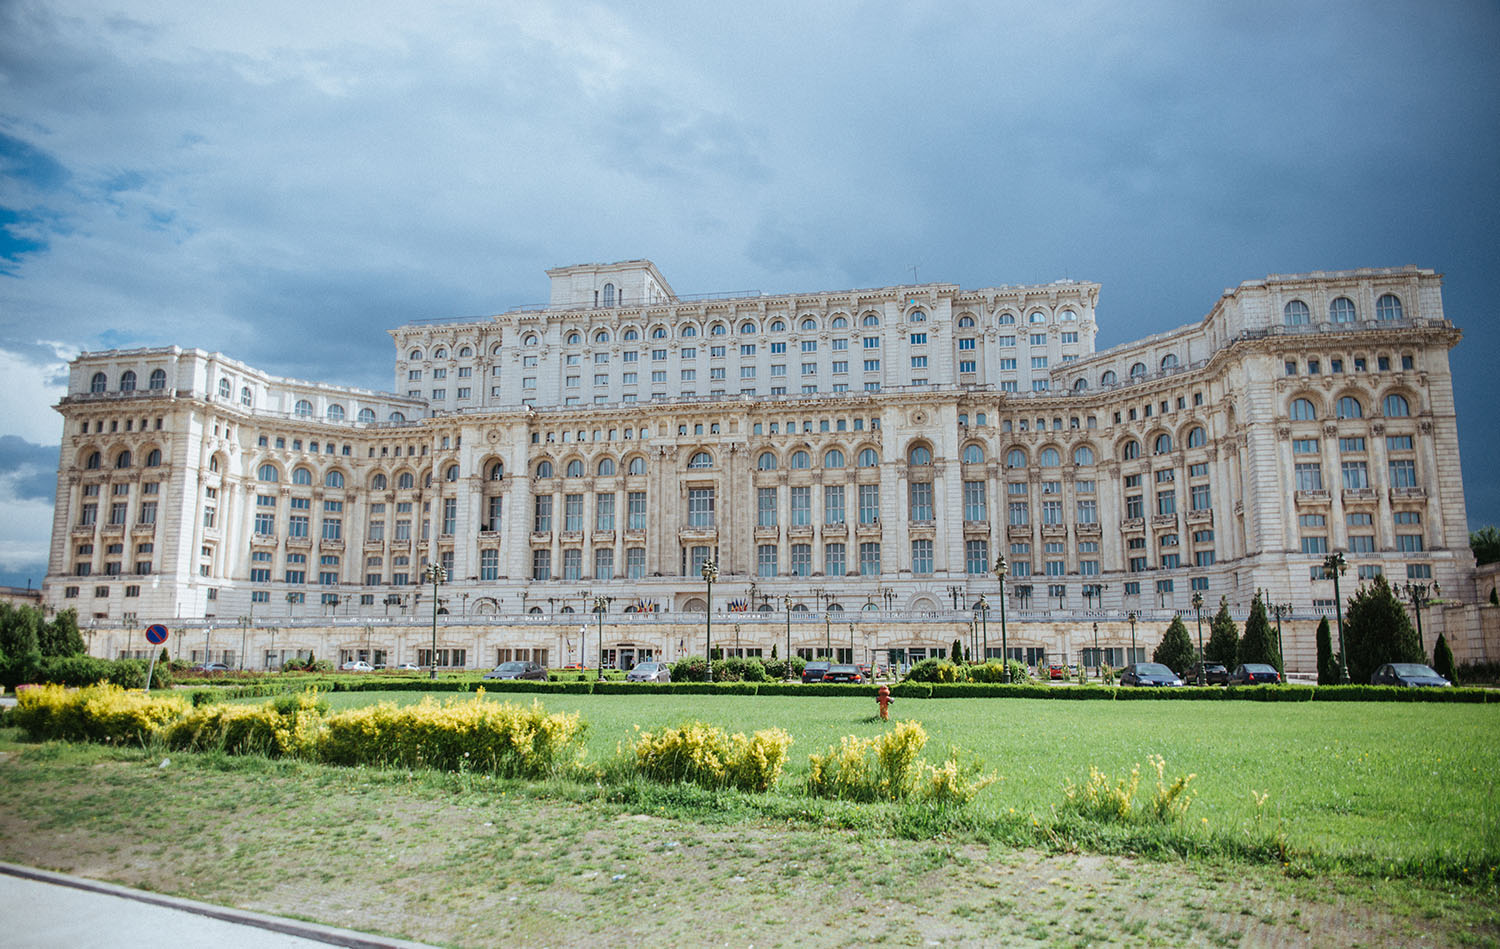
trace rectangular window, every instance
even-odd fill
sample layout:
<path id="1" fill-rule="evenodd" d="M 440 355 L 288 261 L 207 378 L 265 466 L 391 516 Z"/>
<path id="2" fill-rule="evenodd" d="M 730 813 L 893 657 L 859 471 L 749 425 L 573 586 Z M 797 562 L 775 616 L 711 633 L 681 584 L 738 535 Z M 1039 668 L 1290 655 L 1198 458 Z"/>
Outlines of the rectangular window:
<path id="1" fill-rule="evenodd" d="M 1361 490 L 1369 487 L 1369 481 L 1367 463 L 1363 461 L 1342 461 L 1341 466 L 1343 489 L 1348 490 Z"/>
<path id="2" fill-rule="evenodd" d="M 1175 502 L 1176 494 L 1174 490 L 1167 490 L 1157 492 L 1157 502 L 1156 509 L 1158 515 L 1170 515 L 1176 513 L 1176 506 Z"/>
<path id="3" fill-rule="evenodd" d="M 628 493 L 627 503 L 628 507 L 628 517 L 627 530 L 643 530 L 647 527 L 646 512 L 646 491 L 633 491 Z"/>
<path id="4" fill-rule="evenodd" d="M 1319 451 L 1319 440 L 1315 438 L 1309 439 L 1293 439 L 1293 450 L 1294 454 L 1317 454 Z"/>
<path id="5" fill-rule="evenodd" d="M 1126 497 L 1125 513 L 1126 519 L 1138 519 L 1143 518 L 1144 514 L 1143 499 L 1141 495 L 1135 495 Z"/>
<path id="6" fill-rule="evenodd" d="M 1375 539 L 1373 535 L 1349 535 L 1348 540 L 1350 553 L 1373 553 L 1375 550 Z"/>
<path id="7" fill-rule="evenodd" d="M 762 578 L 777 576 L 777 545 L 771 544 L 757 546 L 757 575 Z"/>
<path id="8" fill-rule="evenodd" d="M 535 499 L 534 524 L 533 531 L 540 533 L 552 531 L 553 496 L 549 495 L 538 495 Z"/>
<path id="9" fill-rule="evenodd" d="M 929 523 L 933 521 L 933 488 L 931 482 L 920 482 L 914 481 L 909 484 L 910 500 L 910 521 L 916 523 Z"/>
<path id="10" fill-rule="evenodd" d="M 1424 540 L 1423 535 L 1417 534 L 1399 534 L 1396 536 L 1397 544 L 1397 550 L 1401 552 L 1420 552 L 1424 550 Z"/>
<path id="11" fill-rule="evenodd" d="M 864 372 L 878 372 L 880 369 L 880 361 L 877 359 L 866 359 L 863 364 Z"/>
<path id="12" fill-rule="evenodd" d="M 645 569 L 645 548 L 626 548 L 626 576 L 631 579 L 640 579 L 644 577 Z"/>
<path id="13" fill-rule="evenodd" d="M 933 541 L 926 539 L 912 540 L 912 568 L 914 575 L 923 576 L 930 576 L 933 572 Z"/>
<path id="14" fill-rule="evenodd" d="M 778 523 L 777 500 L 777 489 L 773 487 L 763 487 L 757 489 L 757 527 L 775 527 Z"/>
<path id="15" fill-rule="evenodd" d="M 597 494 L 595 499 L 596 513 L 595 531 L 613 531 L 615 527 L 615 494 L 611 493 Z"/>
<path id="16" fill-rule="evenodd" d="M 1044 499 L 1042 503 L 1042 525 L 1060 525 L 1064 524 L 1062 500 L 1057 499 Z"/>
<path id="17" fill-rule="evenodd" d="M 860 576 L 877 576 L 881 574 L 880 555 L 880 544 L 876 542 L 868 542 L 859 544 L 860 570 Z"/>
<path id="18" fill-rule="evenodd" d="M 811 488 L 804 486 L 791 487 L 789 494 L 791 526 L 806 526 L 811 524 L 811 506 L 810 502 Z"/>
<path id="19" fill-rule="evenodd" d="M 443 498 L 441 533 L 450 536 L 456 533 L 457 509 L 458 503 L 457 498 Z"/>
<path id="20" fill-rule="evenodd" d="M 981 539 L 972 539 L 965 541 L 965 553 L 966 573 L 971 576 L 985 576 L 989 573 L 988 550 L 987 540 Z"/>
<path id="21" fill-rule="evenodd" d="M 1389 462 L 1390 488 L 1412 488 L 1417 487 L 1414 459 L 1393 459 Z"/>
<path id="22" fill-rule="evenodd" d="M 1098 524 L 1097 499 L 1087 498 L 1089 499 L 1078 499 L 1075 504 L 1078 524 Z"/>
<path id="23" fill-rule="evenodd" d="M 578 549 L 564 549 L 563 554 L 563 580 L 576 580 L 581 579 L 582 571 L 582 551 Z"/>
<path id="24" fill-rule="evenodd" d="M 1022 526 L 1030 523 L 1029 516 L 1029 504 L 1026 502 L 1019 502 L 1013 501 L 1008 503 L 1008 518 L 1007 523 L 1013 526 Z"/>
<path id="25" fill-rule="evenodd" d="M 1339 438 L 1339 447 L 1341 452 L 1350 453 L 1366 452 L 1366 440 L 1362 437 Z"/>
<path id="26" fill-rule="evenodd" d="M 1194 511 L 1210 510 L 1212 506 L 1211 497 L 1211 489 L 1208 484 L 1190 486 L 1190 509 Z"/>
<path id="27" fill-rule="evenodd" d="M 1397 436 L 1387 436 L 1387 447 L 1388 451 L 1409 451 L 1413 450 L 1413 437 L 1409 435 L 1401 435 Z"/>
<path id="28" fill-rule="evenodd" d="M 916 355 L 911 357 L 910 358 L 911 368 L 916 369 L 927 369 L 927 355 Z"/>
<path id="29" fill-rule="evenodd" d="M 1301 552 L 1305 555 L 1317 555 L 1326 554 L 1328 550 L 1327 536 L 1316 535 L 1314 536 L 1304 536 L 1300 538 Z"/>
<path id="30" fill-rule="evenodd" d="M 534 549 L 533 554 L 533 580 L 551 580 L 551 551 L 547 549 Z"/>
<path id="31" fill-rule="evenodd" d="M 689 492 L 688 523 L 690 527 L 709 528 L 715 526 L 715 488 L 690 488 Z"/>
<path id="32" fill-rule="evenodd" d="M 1296 491 L 1322 490 L 1323 486 L 1321 465 L 1317 463 L 1297 463 L 1295 467 L 1295 481 Z"/>
<path id="33" fill-rule="evenodd" d="M 580 492 L 575 494 L 565 494 L 564 499 L 564 531 L 573 532 L 580 532 L 583 528 L 583 496 Z"/>
<path id="34" fill-rule="evenodd" d="M 844 487 L 840 485 L 824 485 L 824 523 L 830 525 L 842 525 L 845 521 Z"/>
<path id="35" fill-rule="evenodd" d="M 862 484 L 858 486 L 859 506 L 859 524 L 875 524 L 879 522 L 879 485 L 873 484 Z"/>
<path id="36" fill-rule="evenodd" d="M 818 347 L 816 340 L 803 340 L 800 345 L 800 351 L 804 353 L 815 353 Z"/>
<path id="37" fill-rule="evenodd" d="M 487 549 L 480 552 L 480 572 L 479 576 L 481 580 L 489 581 L 498 580 L 499 558 L 499 550 Z"/>
<path id="38" fill-rule="evenodd" d="M 790 561 L 791 575 L 801 577 L 810 576 L 812 567 L 811 544 L 792 544 L 790 551 Z"/>
<path id="39" fill-rule="evenodd" d="M 985 483 L 981 481 L 965 481 L 963 487 L 964 521 L 981 522 L 987 520 L 987 509 Z"/>
<path id="40" fill-rule="evenodd" d="M 156 522 L 157 506 L 157 502 L 143 502 L 140 506 L 138 517 L 138 523 L 142 525 L 151 525 Z M 204 526 L 212 526 L 210 523 Z"/>
<path id="41" fill-rule="evenodd" d="M 593 571 L 592 575 L 594 579 L 604 580 L 613 578 L 613 549 L 606 547 L 594 549 Z"/>
<path id="42" fill-rule="evenodd" d="M 831 577 L 845 576 L 846 570 L 846 553 L 845 544 L 836 542 L 824 544 L 824 571 L 826 576 Z"/>

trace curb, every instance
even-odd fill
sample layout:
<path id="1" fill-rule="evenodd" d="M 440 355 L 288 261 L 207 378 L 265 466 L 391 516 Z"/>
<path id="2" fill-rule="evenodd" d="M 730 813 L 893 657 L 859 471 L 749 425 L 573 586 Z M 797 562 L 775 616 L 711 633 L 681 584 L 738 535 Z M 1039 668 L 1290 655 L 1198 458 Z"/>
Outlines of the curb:
<path id="1" fill-rule="evenodd" d="M 215 905 L 35 868 L 0 862 L 0 874 L 134 901 L 240 925 L 250 926 L 286 935 L 351 949 L 434 949 L 427 944 L 379 936 L 302 921 Z"/>

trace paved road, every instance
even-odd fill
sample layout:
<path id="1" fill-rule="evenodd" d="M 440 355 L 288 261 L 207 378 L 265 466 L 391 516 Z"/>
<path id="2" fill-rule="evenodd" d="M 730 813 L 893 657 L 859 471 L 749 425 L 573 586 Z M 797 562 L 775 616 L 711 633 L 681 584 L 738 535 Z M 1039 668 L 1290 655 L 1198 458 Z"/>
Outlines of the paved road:
<path id="1" fill-rule="evenodd" d="M 82 946 L 106 945 L 120 949 L 155 949 L 162 946 L 217 946 L 226 949 L 307 949 L 331 945 L 363 949 L 423 949 L 420 944 L 238 910 L 0 862 L 0 943 L 25 949 L 71 949 Z"/>

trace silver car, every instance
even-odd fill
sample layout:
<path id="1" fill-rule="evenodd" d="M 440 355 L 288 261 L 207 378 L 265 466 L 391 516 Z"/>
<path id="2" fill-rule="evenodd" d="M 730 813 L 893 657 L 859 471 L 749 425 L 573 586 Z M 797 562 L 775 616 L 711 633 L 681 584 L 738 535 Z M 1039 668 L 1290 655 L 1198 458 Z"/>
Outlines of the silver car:
<path id="1" fill-rule="evenodd" d="M 632 682 L 651 682 L 670 683 L 671 679 L 669 667 L 665 662 L 647 661 L 638 663 L 627 673 L 626 680 Z"/>

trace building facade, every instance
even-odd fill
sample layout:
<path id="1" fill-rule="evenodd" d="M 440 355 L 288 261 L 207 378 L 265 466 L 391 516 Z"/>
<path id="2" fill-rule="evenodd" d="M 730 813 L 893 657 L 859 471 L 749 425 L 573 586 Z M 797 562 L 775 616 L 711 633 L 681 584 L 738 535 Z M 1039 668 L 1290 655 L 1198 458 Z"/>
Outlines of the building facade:
<path id="1" fill-rule="evenodd" d="M 649 260 L 552 269 L 549 303 L 480 319 L 418 322 L 395 328 L 394 395 L 277 378 L 215 353 L 173 348 L 84 353 L 71 366 L 46 602 L 100 625 L 137 626 L 157 618 L 299 627 L 412 623 L 431 603 L 422 568 L 437 560 L 450 578 L 438 592 L 444 623 L 478 631 L 459 665 L 485 664 L 521 631 L 550 623 L 554 659 L 598 596 L 638 640 L 706 608 L 703 562 L 718 564 L 713 610 L 738 612 L 763 651 L 780 638 L 769 615 L 793 611 L 823 627 L 902 624 L 924 616 L 962 626 L 1000 593 L 992 567 L 1003 553 L 1012 620 L 1035 625 L 1019 655 L 1033 661 L 1083 624 L 1188 611 L 1194 593 L 1243 608 L 1258 589 L 1311 617 L 1334 607 L 1322 560 L 1340 550 L 1351 565 L 1344 591 L 1375 575 L 1473 592 L 1449 355 L 1461 334 L 1443 314 L 1440 275 L 1415 267 L 1273 276 L 1228 289 L 1197 324 L 1096 352 L 1098 284 L 1071 281 L 967 290 L 944 283 L 804 294 L 679 297 Z M 1483 651 L 1478 619 L 1449 616 L 1456 651 Z M 643 649 L 659 656 L 692 649 L 680 628 Z M 393 643 L 391 663 L 418 659 Z"/>

